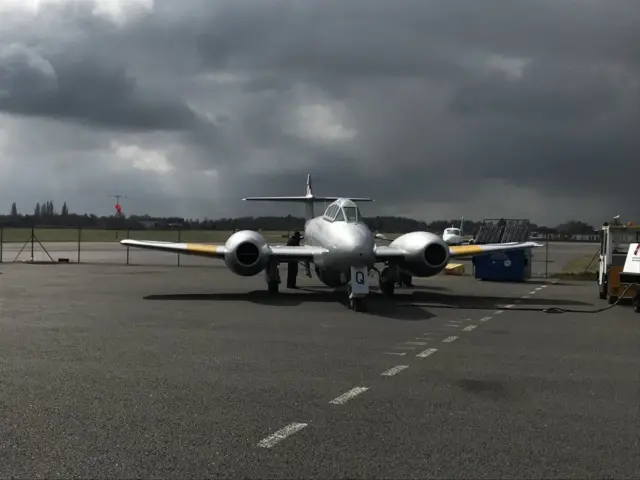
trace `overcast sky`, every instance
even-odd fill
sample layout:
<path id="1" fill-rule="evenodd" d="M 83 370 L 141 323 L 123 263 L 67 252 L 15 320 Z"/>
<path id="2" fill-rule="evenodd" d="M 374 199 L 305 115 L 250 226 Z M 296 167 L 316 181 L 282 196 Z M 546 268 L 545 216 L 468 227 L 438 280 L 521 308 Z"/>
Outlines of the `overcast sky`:
<path id="1" fill-rule="evenodd" d="M 441 218 L 526 218 L 551 225 L 574 217 L 597 223 L 617 214 L 640 222 L 637 182 L 640 178 L 640 8 L 639 0 L 228 0 L 0 0 L 0 208 L 9 212 L 12 201 L 29 214 L 37 201 L 67 202 L 71 211 L 105 214 L 114 212 L 112 194 L 123 194 L 123 212 L 213 218 L 246 214 L 303 214 L 303 206 L 248 204 L 239 198 L 250 195 L 303 195 L 307 172 L 312 174 L 317 195 L 373 196 L 377 203 L 361 206 L 365 215 L 401 214 L 428 221 Z"/>

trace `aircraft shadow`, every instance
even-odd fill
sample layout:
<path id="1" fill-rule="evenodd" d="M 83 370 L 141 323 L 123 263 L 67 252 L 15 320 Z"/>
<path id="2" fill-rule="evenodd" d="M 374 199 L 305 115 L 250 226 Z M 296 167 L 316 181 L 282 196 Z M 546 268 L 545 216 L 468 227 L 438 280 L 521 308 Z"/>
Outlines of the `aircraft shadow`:
<path id="1" fill-rule="evenodd" d="M 318 289 L 301 287 L 294 291 L 284 292 L 274 295 L 265 290 L 256 290 L 248 292 L 224 293 L 184 294 L 160 294 L 144 296 L 144 300 L 177 301 L 206 301 L 231 302 L 246 301 L 260 305 L 269 306 L 291 307 L 313 302 L 330 303 L 340 303 L 347 309 L 347 300 L 345 292 L 340 290 Z M 367 298 L 366 309 L 362 314 L 407 321 L 422 321 L 437 317 L 433 313 L 426 311 L 421 306 L 411 305 L 396 305 L 393 299 L 388 299 L 379 294 L 374 293 Z"/>

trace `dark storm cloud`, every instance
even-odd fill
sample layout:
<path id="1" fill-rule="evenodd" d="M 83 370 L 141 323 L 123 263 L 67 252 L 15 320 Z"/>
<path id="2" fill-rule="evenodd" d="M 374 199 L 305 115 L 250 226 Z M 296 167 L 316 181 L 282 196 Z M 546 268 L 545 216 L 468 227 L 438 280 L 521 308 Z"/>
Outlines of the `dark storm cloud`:
<path id="1" fill-rule="evenodd" d="M 435 190 L 420 189 L 414 178 L 426 177 L 444 182 L 453 171 L 478 178 L 502 178 L 533 187 L 547 194 L 561 187 L 575 195 L 609 191 L 593 184 L 594 174 L 604 161 L 609 165 L 626 166 L 635 150 L 627 132 L 639 127 L 637 114 L 628 115 L 626 104 L 638 102 L 637 85 L 632 85 L 638 58 L 640 10 L 636 2 L 554 1 L 361 2 L 311 2 L 295 8 L 243 2 L 228 3 L 218 10 L 209 32 L 201 37 L 200 52 L 212 68 L 234 68 L 257 75 L 277 71 L 286 85 L 295 80 L 315 84 L 356 112 L 360 135 L 356 142 L 367 142 L 364 153 L 382 176 L 360 171 L 362 177 L 385 180 L 370 182 L 371 188 L 400 200 L 418 195 L 423 199 L 436 198 Z M 488 69 L 489 55 L 506 57 L 501 68 Z M 399 165 L 404 169 L 396 171 L 398 189 L 389 183 L 387 174 Z M 278 79 L 271 73 L 265 89 L 273 89 Z M 432 97 L 440 95 L 447 102 L 438 102 Z M 616 122 L 621 128 L 607 128 Z"/>
<path id="2" fill-rule="evenodd" d="M 17 114 L 62 118 L 122 129 L 185 131 L 195 154 L 180 161 L 192 168 L 216 168 L 225 180 L 220 197 L 237 197 L 240 186 L 250 194 L 286 194 L 302 185 L 307 171 L 315 175 L 318 190 L 328 194 L 370 195 L 391 208 L 417 203 L 452 202 L 481 192 L 484 181 L 497 180 L 539 193 L 540 217 L 557 215 L 557 204 L 545 197 L 602 197 L 602 204 L 632 201 L 639 147 L 640 9 L 637 0 L 540 0 L 536 1 L 476 0 L 369 0 L 290 2 L 193 0 L 178 2 L 161 0 L 150 14 L 119 27 L 92 15 L 90 8 L 61 14 L 52 7 L 48 15 L 64 25 L 74 25 L 60 45 L 67 46 L 78 36 L 77 57 L 55 45 L 59 36 L 46 28 L 14 32 L 14 43 L 42 47 L 29 58 L 0 62 L 0 109 Z M 290 130 L 296 110 L 304 104 L 334 105 L 348 112 L 340 119 L 356 136 L 337 141 L 301 135 Z M 193 80 L 206 74 L 231 76 L 226 80 Z M 463 208 L 492 203 L 486 198 L 476 198 Z M 565 212 L 567 217 L 590 212 Z"/>
<path id="3" fill-rule="evenodd" d="M 200 121 L 195 113 L 177 99 L 157 93 L 150 93 L 140 89 L 135 80 L 128 74 L 125 66 L 115 64 L 112 59 L 89 58 L 79 59 L 60 57 L 40 60 L 49 64 L 50 69 L 40 69 L 32 64 L 27 56 L 18 53 L 8 58 L 0 68 L 0 111 L 14 114 L 66 119 L 114 128 L 149 130 L 172 130 L 191 129 Z"/>

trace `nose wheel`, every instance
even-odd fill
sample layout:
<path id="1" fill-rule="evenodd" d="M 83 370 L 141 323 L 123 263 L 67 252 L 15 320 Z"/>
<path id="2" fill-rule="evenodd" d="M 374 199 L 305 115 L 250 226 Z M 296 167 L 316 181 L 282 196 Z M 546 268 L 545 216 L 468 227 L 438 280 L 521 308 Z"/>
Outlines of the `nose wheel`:
<path id="1" fill-rule="evenodd" d="M 360 296 L 356 296 L 353 294 L 351 286 L 349 284 L 348 289 L 348 309 L 358 312 L 364 311 L 366 308 L 365 297 Z"/>

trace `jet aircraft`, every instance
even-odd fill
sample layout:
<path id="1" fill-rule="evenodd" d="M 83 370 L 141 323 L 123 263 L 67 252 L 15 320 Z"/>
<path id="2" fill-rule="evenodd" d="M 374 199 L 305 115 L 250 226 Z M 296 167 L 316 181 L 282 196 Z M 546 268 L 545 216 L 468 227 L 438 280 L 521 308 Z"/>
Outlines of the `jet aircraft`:
<path id="1" fill-rule="evenodd" d="M 442 238 L 447 244 L 451 246 L 462 245 L 465 243 L 463 237 L 463 230 L 464 216 L 461 220 L 460 226 L 461 227 L 457 228 L 452 225 L 450 228 L 446 228 L 443 232 Z"/>
<path id="2" fill-rule="evenodd" d="M 322 283 L 333 288 L 347 286 L 349 298 L 349 308 L 356 311 L 364 309 L 364 301 L 369 293 L 368 274 L 371 270 L 377 271 L 380 291 L 386 296 L 392 297 L 401 272 L 416 277 L 430 277 L 441 273 L 451 259 L 498 252 L 535 248 L 543 245 L 531 242 L 500 244 L 450 246 L 439 236 L 430 232 L 416 231 L 402 235 L 385 246 L 375 244 L 374 237 L 385 238 L 380 235 L 374 235 L 364 222 L 356 203 L 374 201 L 370 198 L 318 197 L 312 193 L 311 175 L 307 175 L 306 195 L 283 197 L 247 197 L 244 201 L 267 201 L 301 203 L 306 205 L 306 219 L 304 229 L 304 245 L 296 246 L 270 245 L 259 232 L 248 230 L 238 231 L 231 235 L 224 245 L 166 242 L 126 239 L 119 242 L 124 246 L 221 259 L 234 274 L 247 277 L 256 275 L 264 271 L 269 293 L 278 293 L 280 280 L 278 263 L 296 261 L 313 264 L 317 276 Z M 314 203 L 332 201 L 323 214 L 316 217 L 314 213 Z M 375 264 L 383 264 L 382 270 L 376 269 Z"/>

